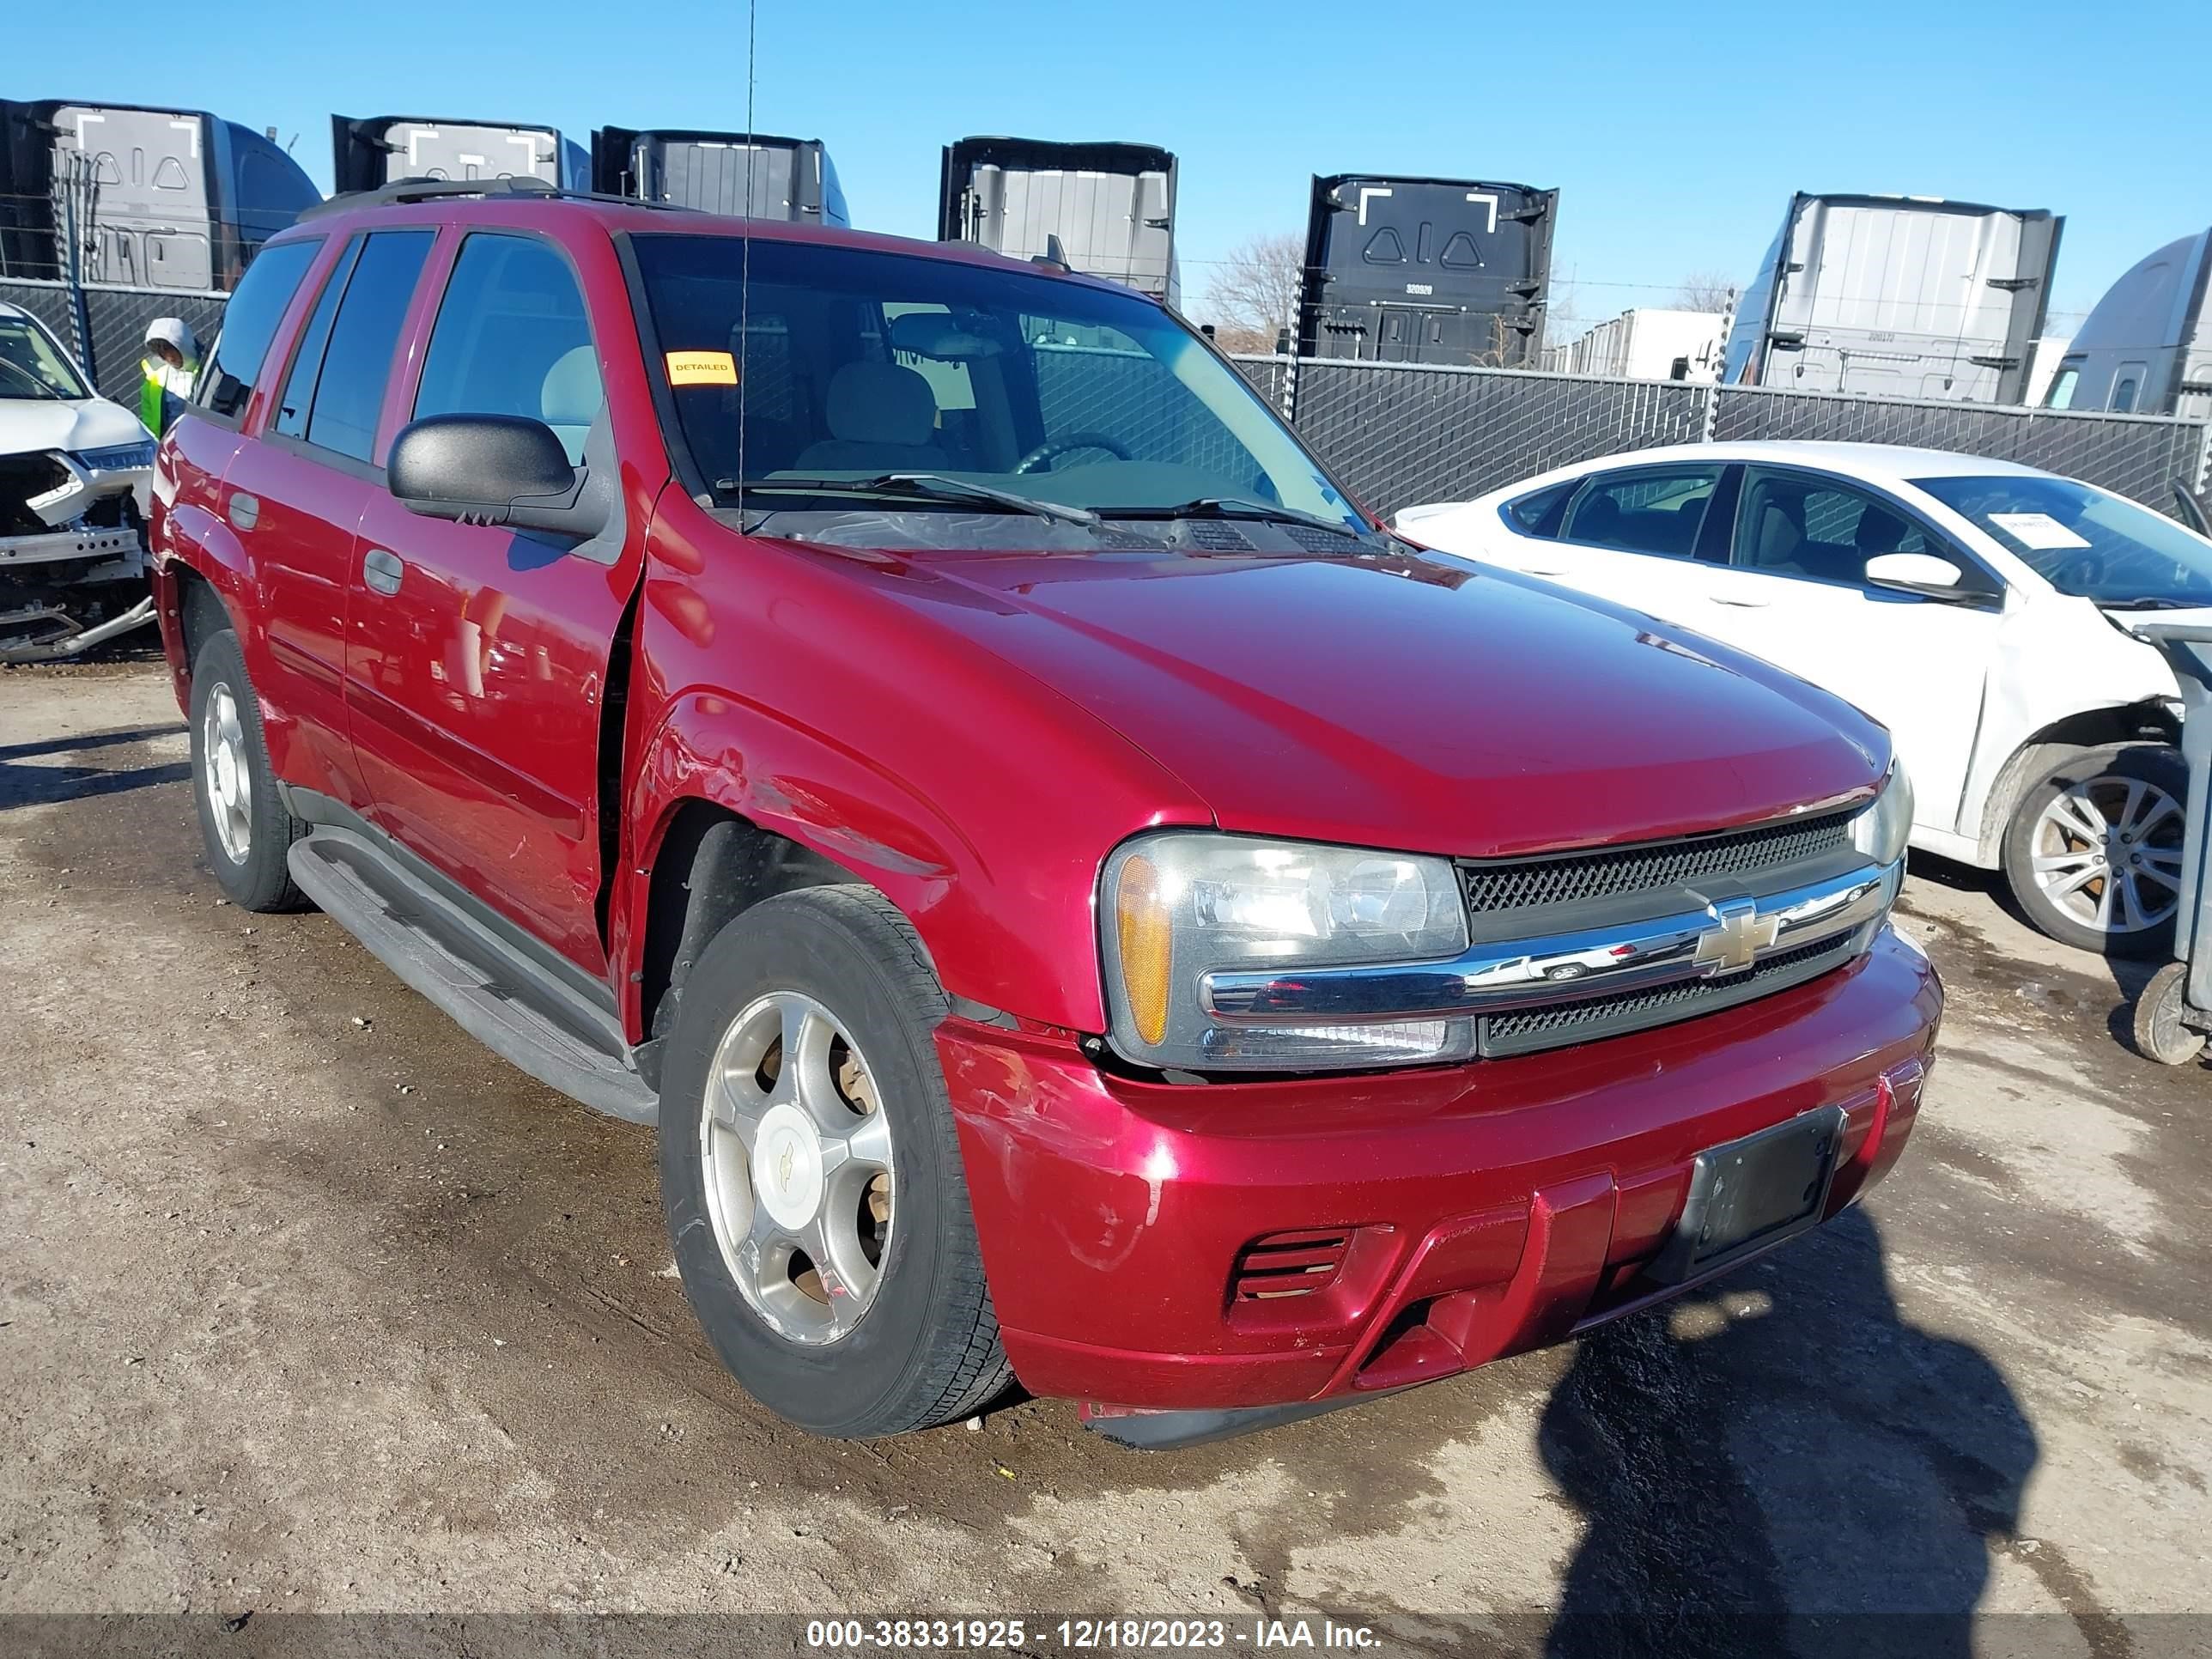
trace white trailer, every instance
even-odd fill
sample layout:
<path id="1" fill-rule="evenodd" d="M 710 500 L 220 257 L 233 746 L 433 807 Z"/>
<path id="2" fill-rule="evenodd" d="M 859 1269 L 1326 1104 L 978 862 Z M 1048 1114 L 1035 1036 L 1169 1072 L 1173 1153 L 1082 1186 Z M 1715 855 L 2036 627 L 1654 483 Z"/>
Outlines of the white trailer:
<path id="1" fill-rule="evenodd" d="M 1579 337 L 1563 345 L 1545 347 L 1542 367 L 1549 371 L 1615 378 L 1668 380 L 1710 384 L 1718 378 L 1727 318 L 1723 313 L 1661 307 L 1637 307 L 1592 327 Z"/>
<path id="2" fill-rule="evenodd" d="M 2027 387 L 2031 343 L 2042 333 L 2063 220 L 2044 210 L 2008 210 L 1922 197 L 1800 194 L 1793 198 L 1781 230 L 1740 304 L 1723 371 L 1724 383 L 1941 400 L 2020 404 Z"/>

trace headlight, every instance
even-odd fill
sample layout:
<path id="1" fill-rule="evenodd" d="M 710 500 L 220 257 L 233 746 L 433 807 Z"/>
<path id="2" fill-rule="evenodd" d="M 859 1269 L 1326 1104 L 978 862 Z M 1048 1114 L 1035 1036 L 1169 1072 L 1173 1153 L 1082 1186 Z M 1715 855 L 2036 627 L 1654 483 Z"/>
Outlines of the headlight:
<path id="1" fill-rule="evenodd" d="M 153 465 L 156 446 L 151 437 L 138 441 L 73 453 L 75 459 L 88 471 L 110 471 L 149 467 Z"/>
<path id="2" fill-rule="evenodd" d="M 1474 1051 L 1473 1021 L 1462 1018 L 1309 1026 L 1231 1026 L 1218 1020 L 1203 1008 L 1200 983 L 1206 973 L 1434 961 L 1459 956 L 1469 943 L 1465 910 L 1454 867 L 1447 860 L 1263 840 L 1208 832 L 1164 832 L 1127 842 L 1109 859 L 1103 878 L 1100 913 L 1113 1044 L 1126 1058 L 1148 1065 L 1189 1071 L 1299 1070 L 1386 1066 L 1468 1057 Z"/>
<path id="3" fill-rule="evenodd" d="M 1854 843 L 1859 852 L 1878 865 L 1888 866 L 1904 858 L 1914 815 L 1914 801 L 1911 784 L 1901 760 L 1893 760 L 1875 800 L 1856 816 L 1851 825 Z"/>

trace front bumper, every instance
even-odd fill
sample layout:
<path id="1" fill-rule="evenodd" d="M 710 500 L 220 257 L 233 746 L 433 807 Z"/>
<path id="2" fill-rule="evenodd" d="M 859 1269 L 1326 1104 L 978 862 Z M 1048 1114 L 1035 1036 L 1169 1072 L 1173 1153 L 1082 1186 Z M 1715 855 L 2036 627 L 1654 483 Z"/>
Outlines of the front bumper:
<path id="1" fill-rule="evenodd" d="M 1687 1288 L 1642 1278 L 1680 1214 L 1697 1154 L 1818 1106 L 1842 1105 L 1847 1122 L 1826 1216 L 1843 1209 L 1889 1169 L 1910 1132 L 1942 1010 L 1941 988 L 1924 956 L 1886 927 L 1864 957 L 1809 983 L 1671 1026 L 1522 1057 L 1372 1076 L 1181 1085 L 1135 1081 L 1100 1072 L 1071 1043 L 950 1019 L 938 1031 L 979 1236 L 1008 1358 L 1030 1391 L 1151 1411 L 1219 1410 L 1328 1400 L 1401 1389 L 1549 1343 Z M 1334 1273 L 1297 1294 L 1243 1301 L 1231 1289 L 1243 1251 L 1259 1239 L 1343 1235 Z"/>

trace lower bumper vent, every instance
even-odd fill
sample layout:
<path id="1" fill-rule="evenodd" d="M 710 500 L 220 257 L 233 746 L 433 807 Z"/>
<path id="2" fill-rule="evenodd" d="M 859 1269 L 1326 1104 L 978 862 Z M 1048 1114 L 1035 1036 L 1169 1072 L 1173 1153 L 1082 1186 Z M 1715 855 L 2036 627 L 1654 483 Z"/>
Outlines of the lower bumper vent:
<path id="1" fill-rule="evenodd" d="M 1291 1231 L 1266 1236 L 1246 1246 L 1237 1255 L 1231 1278 L 1231 1302 L 1245 1303 L 1309 1295 L 1331 1285 L 1340 1273 L 1352 1236 L 1350 1229 Z"/>

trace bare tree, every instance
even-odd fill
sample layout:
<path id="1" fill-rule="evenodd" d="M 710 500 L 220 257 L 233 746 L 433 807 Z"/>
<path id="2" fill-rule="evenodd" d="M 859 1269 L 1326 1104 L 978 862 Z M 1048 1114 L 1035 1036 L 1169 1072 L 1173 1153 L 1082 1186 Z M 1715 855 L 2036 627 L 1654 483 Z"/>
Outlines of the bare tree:
<path id="1" fill-rule="evenodd" d="M 1226 351 L 1273 352 L 1280 331 L 1293 325 L 1297 313 L 1304 251 L 1303 239 L 1292 234 L 1257 234 L 1239 246 L 1212 270 L 1206 292 L 1206 306 L 1216 329 L 1216 340 Z"/>
<path id="2" fill-rule="evenodd" d="M 1685 276 L 1678 286 L 1673 306 L 1680 310 L 1722 313 L 1734 310 L 1736 295 L 1735 285 L 1724 276 L 1708 270 L 1699 270 Z"/>

